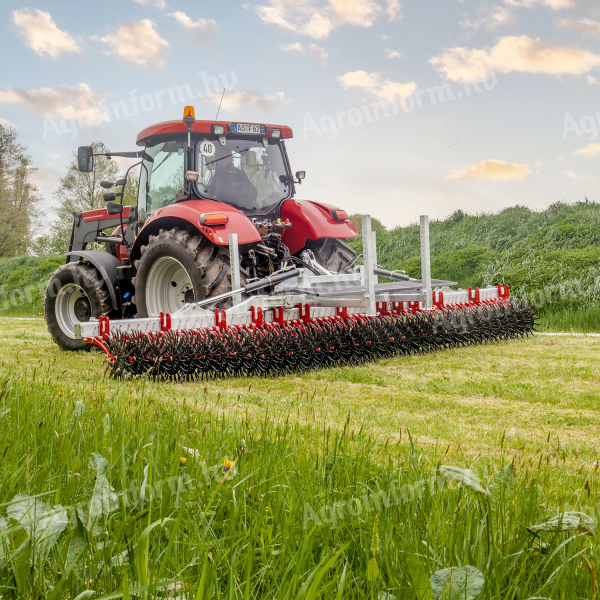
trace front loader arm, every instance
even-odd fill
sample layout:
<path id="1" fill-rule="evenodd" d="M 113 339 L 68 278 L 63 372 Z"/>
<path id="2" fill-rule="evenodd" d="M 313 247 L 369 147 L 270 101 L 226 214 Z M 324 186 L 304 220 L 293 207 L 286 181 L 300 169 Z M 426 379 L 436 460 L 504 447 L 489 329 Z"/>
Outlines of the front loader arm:
<path id="1" fill-rule="evenodd" d="M 78 213 L 74 213 L 74 221 L 69 251 L 83 251 L 88 244 L 98 241 L 99 234 L 106 229 L 119 227 L 121 223 L 119 216 L 108 215 L 107 208 Z M 122 215 L 125 228 L 125 238 L 129 244 L 133 244 L 135 237 L 135 227 L 137 220 L 137 207 L 131 206 L 125 206 Z M 71 262 L 71 256 L 67 256 L 67 262 Z"/>

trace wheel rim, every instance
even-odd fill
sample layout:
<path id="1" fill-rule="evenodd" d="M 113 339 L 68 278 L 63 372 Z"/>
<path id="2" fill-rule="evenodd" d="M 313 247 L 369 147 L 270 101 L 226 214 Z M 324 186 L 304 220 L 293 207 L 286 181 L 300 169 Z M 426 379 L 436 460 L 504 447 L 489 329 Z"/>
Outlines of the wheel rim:
<path id="1" fill-rule="evenodd" d="M 160 312 L 173 313 L 183 307 L 186 302 L 193 302 L 194 298 L 193 288 L 189 274 L 180 262 L 171 257 L 162 257 L 150 269 L 146 285 L 146 303 L 148 315 L 153 317 L 158 316 Z"/>
<path id="2" fill-rule="evenodd" d="M 87 295 L 81 287 L 75 284 L 67 284 L 62 286 L 56 298 L 55 313 L 57 321 L 62 331 L 71 339 L 75 339 L 75 325 L 89 321 L 91 314 L 91 307 L 89 299 Z"/>

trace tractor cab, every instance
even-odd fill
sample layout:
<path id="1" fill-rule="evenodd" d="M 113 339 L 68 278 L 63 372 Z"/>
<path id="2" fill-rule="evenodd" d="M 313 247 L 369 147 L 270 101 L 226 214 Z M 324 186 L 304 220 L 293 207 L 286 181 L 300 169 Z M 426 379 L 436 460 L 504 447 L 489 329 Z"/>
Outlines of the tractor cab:
<path id="1" fill-rule="evenodd" d="M 151 126 L 139 134 L 137 144 L 145 147 L 146 157 L 143 162 L 139 191 L 138 207 L 142 221 L 158 210 L 180 201 L 201 199 L 214 200 L 228 204 L 252 218 L 277 218 L 282 202 L 293 197 L 296 186 L 304 176 L 303 172 L 292 175 L 285 147 L 284 139 L 293 137 L 290 127 L 250 123 L 193 120 L 187 123 L 183 121 L 171 121 Z"/>

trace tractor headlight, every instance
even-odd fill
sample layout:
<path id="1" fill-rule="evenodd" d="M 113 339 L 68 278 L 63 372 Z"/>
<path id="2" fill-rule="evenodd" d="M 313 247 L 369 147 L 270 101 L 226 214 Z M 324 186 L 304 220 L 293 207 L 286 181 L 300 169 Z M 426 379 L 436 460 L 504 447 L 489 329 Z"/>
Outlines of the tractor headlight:
<path id="1" fill-rule="evenodd" d="M 281 138 L 281 130 L 279 129 L 271 129 L 271 137 L 276 138 Z"/>
<path id="2" fill-rule="evenodd" d="M 225 133 L 225 127 L 222 125 L 213 125 L 213 134 L 218 135 L 224 135 Z"/>
<path id="3" fill-rule="evenodd" d="M 191 181 L 197 181 L 199 178 L 199 173 L 194 171 L 187 171 L 185 176 L 186 180 Z"/>

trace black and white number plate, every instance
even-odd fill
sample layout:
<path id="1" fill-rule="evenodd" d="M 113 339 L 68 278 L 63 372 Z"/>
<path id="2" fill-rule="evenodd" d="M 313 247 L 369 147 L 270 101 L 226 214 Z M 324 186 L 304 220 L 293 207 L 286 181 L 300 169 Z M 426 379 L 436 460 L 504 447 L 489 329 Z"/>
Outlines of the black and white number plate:
<path id="1" fill-rule="evenodd" d="M 266 128 L 264 125 L 241 123 L 233 123 L 232 128 L 234 133 L 242 134 L 255 135 L 266 135 Z"/>

